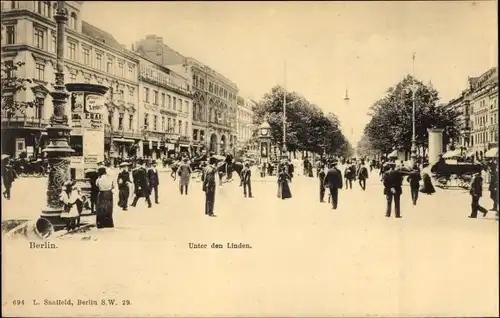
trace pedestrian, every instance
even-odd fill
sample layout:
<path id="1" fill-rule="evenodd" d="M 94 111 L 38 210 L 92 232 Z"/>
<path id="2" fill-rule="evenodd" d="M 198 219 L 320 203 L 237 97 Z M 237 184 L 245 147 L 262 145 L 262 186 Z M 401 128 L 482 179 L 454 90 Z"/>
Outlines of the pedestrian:
<path id="1" fill-rule="evenodd" d="M 247 189 L 248 191 L 248 196 L 249 198 L 253 198 L 252 192 L 251 181 L 251 173 L 250 166 L 248 162 L 246 162 L 242 171 L 242 179 L 244 196 L 246 199 L 247 195 Z"/>
<path id="2" fill-rule="evenodd" d="M 99 176 L 97 170 L 98 169 L 92 168 L 85 171 L 85 175 L 88 180 L 90 184 L 90 196 L 89 200 L 90 204 L 90 209 L 92 214 L 96 213 L 97 201 L 99 190 L 96 184 L 96 182 Z"/>
<path id="3" fill-rule="evenodd" d="M 324 200 L 325 190 L 325 188 L 326 190 L 324 181 L 326 176 L 326 173 L 324 167 L 323 169 L 319 169 L 318 173 L 317 171 L 317 176 L 319 180 L 320 191 L 319 195 L 320 201 L 321 203 L 325 202 Z"/>
<path id="4" fill-rule="evenodd" d="M 266 162 L 262 162 L 260 169 L 261 173 L 261 177 L 265 177 L 266 176 L 266 172 L 268 167 L 266 164 Z"/>
<path id="5" fill-rule="evenodd" d="M 277 178 L 278 185 L 278 198 L 281 198 L 282 200 L 291 198 L 292 196 L 291 191 L 289 186 L 289 182 L 291 182 L 291 178 L 287 171 L 287 167 L 286 165 L 282 165 L 279 173 L 278 174 L 278 180 Z"/>
<path id="6" fill-rule="evenodd" d="M 60 195 L 60 200 L 63 204 L 63 211 L 60 216 L 62 220 L 66 221 L 66 230 L 70 231 L 76 228 L 79 223 L 80 215 L 82 213 L 83 203 L 83 199 L 80 192 L 80 189 L 77 188 L 74 181 L 68 181 L 64 183 L 63 188 Z"/>
<path id="7" fill-rule="evenodd" d="M 10 165 L 9 161 L 7 161 L 3 168 L 2 175 L 2 179 L 5 190 L 3 191 L 3 195 L 6 199 L 10 200 L 11 196 L 11 190 L 13 182 L 17 179 L 17 174 L 12 165 Z"/>
<path id="8" fill-rule="evenodd" d="M 347 161 L 347 165 L 344 172 L 345 182 L 346 180 L 346 189 L 352 189 L 352 182 L 354 178 L 353 164 L 352 166 L 349 161 Z"/>
<path id="9" fill-rule="evenodd" d="M 392 208 L 392 201 L 394 201 L 396 218 L 401 218 L 400 203 L 400 199 L 402 192 L 402 185 L 403 177 L 401 173 L 395 169 L 396 166 L 394 162 L 387 164 L 388 171 L 384 175 L 383 179 L 384 191 L 384 195 L 386 196 L 387 204 L 386 213 L 386 217 L 390 217 Z"/>
<path id="10" fill-rule="evenodd" d="M 113 215 L 113 193 L 112 191 L 115 187 L 115 183 L 113 179 L 107 175 L 107 170 L 105 167 L 98 168 L 98 173 L 99 177 L 96 182 L 99 191 L 97 203 L 97 207 L 96 224 L 97 228 L 114 228 Z"/>
<path id="11" fill-rule="evenodd" d="M 416 205 L 418 198 L 419 191 L 421 178 L 421 174 L 417 164 L 415 164 L 412 170 L 408 176 L 407 179 L 410 185 L 411 198 L 412 198 L 413 205 Z"/>
<path id="12" fill-rule="evenodd" d="M 130 194 L 130 187 L 132 183 L 131 181 L 129 169 L 129 163 L 127 162 L 120 163 L 120 167 L 123 170 L 118 174 L 117 179 L 119 194 L 118 206 L 122 208 L 124 212 L 128 210 L 128 201 Z"/>
<path id="13" fill-rule="evenodd" d="M 217 172 L 215 166 L 217 161 L 214 157 L 210 157 L 209 162 L 202 175 L 202 180 L 203 184 L 202 189 L 205 193 L 205 214 L 211 217 L 215 217 L 214 211 L 215 195 L 216 187 L 215 176 Z"/>
<path id="14" fill-rule="evenodd" d="M 363 191 L 367 190 L 366 189 L 366 179 L 369 177 L 367 168 L 366 167 L 364 163 L 364 161 L 361 161 L 359 168 L 357 172 L 358 176 L 359 184 Z"/>
<path id="15" fill-rule="evenodd" d="M 422 193 L 431 195 L 436 192 L 434 187 L 433 186 L 429 172 L 427 168 L 424 168 L 422 172 L 422 181 L 423 183 L 419 191 Z"/>
<path id="16" fill-rule="evenodd" d="M 337 209 L 338 203 L 338 190 L 343 188 L 343 180 L 341 172 L 337 167 L 337 160 L 333 159 L 330 163 L 328 172 L 327 172 L 323 182 L 324 186 L 329 189 L 332 205 L 332 209 Z"/>
<path id="17" fill-rule="evenodd" d="M 191 177 L 192 170 L 188 162 L 188 158 L 184 156 L 183 162 L 179 167 L 178 173 L 180 178 L 179 183 L 180 194 L 183 195 L 183 194 L 188 195 L 188 188 Z"/>
<path id="18" fill-rule="evenodd" d="M 470 188 L 471 202 L 471 213 L 468 218 L 477 218 L 478 211 L 482 212 L 484 218 L 487 214 L 488 210 L 480 205 L 479 201 L 482 196 L 483 184 L 483 178 L 481 177 L 481 173 L 478 172 L 473 175 L 471 182 Z"/>
<path id="19" fill-rule="evenodd" d="M 174 161 L 171 166 L 171 174 L 170 176 L 174 179 L 172 180 L 176 181 L 177 171 L 178 171 L 179 163 L 178 161 Z"/>
<path id="20" fill-rule="evenodd" d="M 231 181 L 232 180 L 233 166 L 233 157 L 229 152 L 226 156 L 225 160 L 226 166 L 226 177 L 227 181 Z"/>
<path id="21" fill-rule="evenodd" d="M 498 212 L 498 172 L 497 167 L 494 163 L 490 169 L 490 182 L 489 186 L 490 196 L 493 202 L 493 206 L 491 210 L 491 211 L 495 211 Z"/>
<path id="22" fill-rule="evenodd" d="M 216 164 L 217 168 L 216 168 L 219 179 L 219 186 L 222 186 L 223 182 L 223 178 L 226 168 L 226 164 L 225 162 L 221 162 Z"/>
<path id="23" fill-rule="evenodd" d="M 154 159 L 151 163 L 152 165 L 153 166 L 148 169 L 148 177 L 150 189 L 151 193 L 154 192 L 155 204 L 159 204 L 159 196 L 158 192 L 159 182 L 159 177 L 157 168 L 157 164 L 155 160 Z"/>
<path id="24" fill-rule="evenodd" d="M 144 197 L 148 205 L 148 209 L 152 207 L 152 204 L 150 198 L 150 192 L 149 181 L 146 170 L 144 166 L 144 160 L 139 160 L 138 163 L 138 167 L 134 170 L 132 174 L 134 185 L 134 193 L 135 195 L 131 207 L 135 207 L 139 198 Z"/>

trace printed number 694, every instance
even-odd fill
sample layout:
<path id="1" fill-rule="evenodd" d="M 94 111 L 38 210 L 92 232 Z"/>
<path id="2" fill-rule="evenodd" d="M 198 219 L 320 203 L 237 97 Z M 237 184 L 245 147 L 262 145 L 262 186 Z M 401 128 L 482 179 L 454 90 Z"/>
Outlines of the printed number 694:
<path id="1" fill-rule="evenodd" d="M 24 305 L 24 300 L 14 300 L 13 303 L 13 305 L 17 306 L 20 305 Z"/>

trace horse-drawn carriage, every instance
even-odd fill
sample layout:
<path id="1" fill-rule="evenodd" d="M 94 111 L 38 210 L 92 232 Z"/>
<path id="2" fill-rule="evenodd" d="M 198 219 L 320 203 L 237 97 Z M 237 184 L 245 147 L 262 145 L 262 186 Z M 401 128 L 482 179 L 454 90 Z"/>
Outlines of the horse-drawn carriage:
<path id="1" fill-rule="evenodd" d="M 437 186 L 446 189 L 452 187 L 459 187 L 465 189 L 469 188 L 472 177 L 475 173 L 481 173 L 481 171 L 486 170 L 485 166 L 481 164 L 467 163 L 448 163 L 442 158 L 431 168 L 431 173 L 433 173 L 435 177 L 437 182 Z"/>

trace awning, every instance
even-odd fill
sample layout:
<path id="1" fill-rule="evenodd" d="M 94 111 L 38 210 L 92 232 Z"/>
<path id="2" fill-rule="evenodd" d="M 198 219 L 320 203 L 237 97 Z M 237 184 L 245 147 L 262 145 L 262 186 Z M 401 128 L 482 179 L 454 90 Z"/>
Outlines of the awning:
<path id="1" fill-rule="evenodd" d="M 114 138 L 113 141 L 127 143 L 134 143 L 134 140 L 130 139 L 120 138 Z"/>
<path id="2" fill-rule="evenodd" d="M 487 158 L 493 158 L 498 157 L 498 147 L 493 147 L 495 148 L 492 148 L 487 151 L 486 151 L 484 156 Z"/>
<path id="3" fill-rule="evenodd" d="M 392 151 L 388 156 L 389 158 L 393 157 L 392 158 L 396 157 L 397 159 L 398 155 L 398 151 L 396 150 Z"/>
<path id="4" fill-rule="evenodd" d="M 461 151 L 460 149 L 456 149 L 456 150 L 449 151 L 444 154 L 443 157 L 445 159 L 460 157 L 463 155 L 461 155 Z"/>

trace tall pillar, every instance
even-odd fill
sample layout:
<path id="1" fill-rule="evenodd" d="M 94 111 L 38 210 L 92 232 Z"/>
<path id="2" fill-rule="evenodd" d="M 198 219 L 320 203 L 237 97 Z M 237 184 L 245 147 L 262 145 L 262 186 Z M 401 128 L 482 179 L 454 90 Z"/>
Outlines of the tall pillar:
<path id="1" fill-rule="evenodd" d="M 444 129 L 438 128 L 429 128 L 428 131 L 428 148 L 429 166 L 431 166 L 435 164 L 439 160 L 439 156 L 442 154 L 443 150 L 443 133 Z"/>

